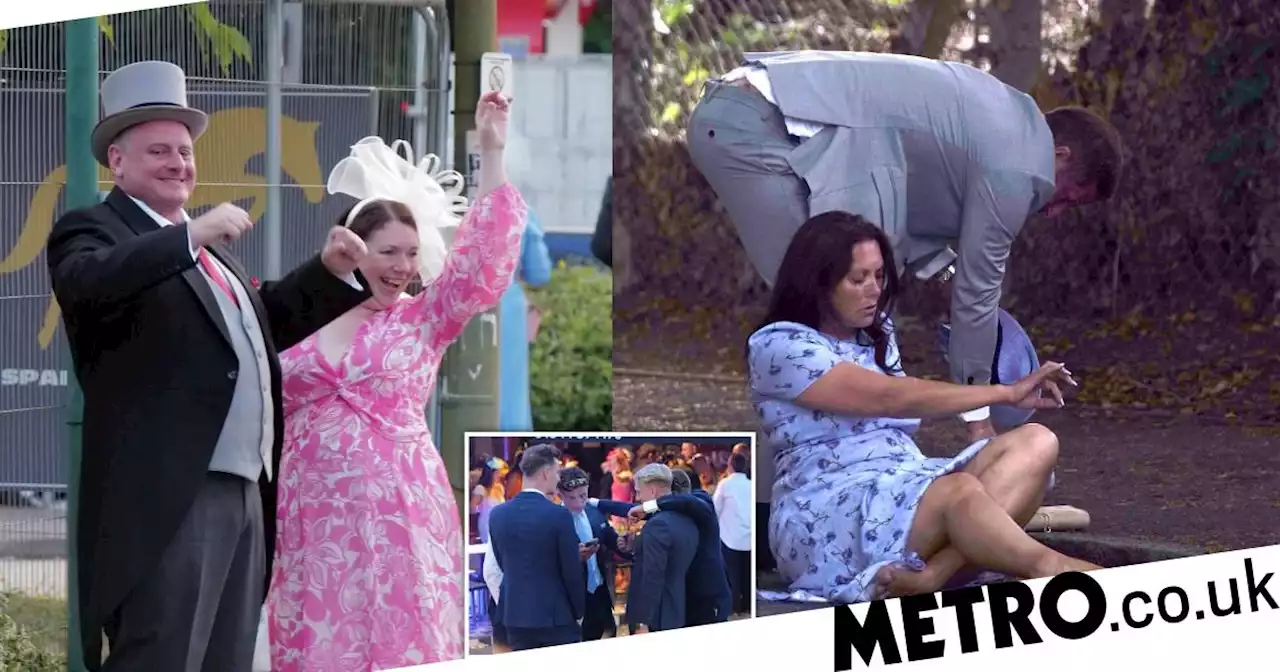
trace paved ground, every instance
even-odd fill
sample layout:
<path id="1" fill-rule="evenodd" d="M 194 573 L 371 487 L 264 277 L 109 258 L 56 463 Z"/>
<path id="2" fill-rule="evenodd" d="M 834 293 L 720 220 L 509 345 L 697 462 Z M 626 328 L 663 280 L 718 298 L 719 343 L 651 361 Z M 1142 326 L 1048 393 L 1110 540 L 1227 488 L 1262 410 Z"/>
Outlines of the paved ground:
<path id="1" fill-rule="evenodd" d="M 66 599 L 66 514 L 59 508 L 0 507 L 0 591 L 14 591 L 33 596 L 51 597 Z"/>
<path id="2" fill-rule="evenodd" d="M 1093 533 L 1194 546 L 1210 552 L 1280 543 L 1280 426 L 1261 424 L 1250 426 L 1240 420 L 1081 405 L 1069 401 L 1067 409 L 1035 416 L 1059 435 L 1062 445 L 1057 489 L 1049 503 L 1073 505 L 1090 511 Z M 727 345 L 723 333 L 705 332 L 680 338 L 680 346 L 664 346 L 663 334 L 690 334 L 679 326 L 645 325 L 622 330 L 615 323 L 614 428 L 618 431 L 748 431 L 756 429 L 756 420 L 739 381 L 741 354 Z M 956 453 L 964 444 L 958 420 L 928 421 L 917 438 L 924 453 L 937 456 Z M 908 370 L 918 375 L 938 376 L 941 366 L 927 354 L 905 359 Z M 927 351 L 926 336 L 906 329 L 904 353 Z M 628 374 L 628 369 L 660 372 L 663 377 Z M 729 324 L 723 330 L 736 340 L 741 325 Z M 1090 378 L 1082 379 L 1082 389 L 1088 388 Z M 1077 375 L 1082 367 L 1071 363 Z"/>

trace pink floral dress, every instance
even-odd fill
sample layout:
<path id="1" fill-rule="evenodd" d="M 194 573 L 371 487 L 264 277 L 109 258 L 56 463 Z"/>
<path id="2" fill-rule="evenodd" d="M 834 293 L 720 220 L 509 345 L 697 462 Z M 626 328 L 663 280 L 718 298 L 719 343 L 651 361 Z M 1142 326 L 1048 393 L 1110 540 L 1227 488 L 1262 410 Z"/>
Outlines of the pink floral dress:
<path id="1" fill-rule="evenodd" d="M 267 608 L 273 672 L 358 672 L 461 659 L 464 651 L 463 540 L 454 495 L 424 417 L 443 354 L 473 316 L 494 306 L 511 283 L 519 255 L 526 205 L 517 190 L 508 183 L 475 202 L 459 228 L 444 272 L 422 292 L 370 317 L 358 327 L 351 349 L 335 367 L 318 351 L 314 335 L 281 354 L 286 425 L 279 483 L 277 548 Z"/>

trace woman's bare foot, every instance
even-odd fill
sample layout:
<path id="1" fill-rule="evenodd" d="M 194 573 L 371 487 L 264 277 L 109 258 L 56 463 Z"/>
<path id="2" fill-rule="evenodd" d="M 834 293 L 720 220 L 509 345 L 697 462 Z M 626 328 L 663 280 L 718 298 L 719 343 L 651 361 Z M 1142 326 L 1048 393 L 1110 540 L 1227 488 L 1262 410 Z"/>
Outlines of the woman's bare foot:
<path id="1" fill-rule="evenodd" d="M 1038 573 L 1040 577 L 1049 577 L 1068 572 L 1090 572 L 1101 568 L 1100 566 L 1070 557 L 1050 550 L 1039 564 Z"/>
<path id="2" fill-rule="evenodd" d="M 1067 568 L 1066 571 L 1087 572 L 1102 569 L 1102 567 L 1085 561 L 1072 558 L 1068 558 Z"/>
<path id="3" fill-rule="evenodd" d="M 888 565 L 878 570 L 876 578 L 876 587 L 878 599 L 887 599 L 934 592 L 940 590 L 944 581 L 936 570 L 932 570 L 928 565 L 922 571 L 914 571 L 905 567 L 894 565 Z"/>

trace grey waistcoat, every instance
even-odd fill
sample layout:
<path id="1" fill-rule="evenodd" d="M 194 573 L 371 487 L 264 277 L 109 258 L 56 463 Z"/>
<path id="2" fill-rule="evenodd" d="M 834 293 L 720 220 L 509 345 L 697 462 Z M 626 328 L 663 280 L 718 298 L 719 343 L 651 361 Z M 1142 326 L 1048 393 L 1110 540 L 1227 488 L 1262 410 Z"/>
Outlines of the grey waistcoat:
<path id="1" fill-rule="evenodd" d="M 264 468 L 266 437 L 270 420 L 267 414 L 270 392 L 266 382 L 265 345 L 257 319 L 251 308 L 244 312 L 210 279 L 210 285 L 228 329 L 238 362 L 233 398 L 211 460 L 209 470 L 234 474 L 255 482 L 259 480 Z M 233 276 L 218 264 L 227 280 L 241 296 L 241 305 L 250 306 Z M 207 280 L 209 276 L 201 269 Z"/>

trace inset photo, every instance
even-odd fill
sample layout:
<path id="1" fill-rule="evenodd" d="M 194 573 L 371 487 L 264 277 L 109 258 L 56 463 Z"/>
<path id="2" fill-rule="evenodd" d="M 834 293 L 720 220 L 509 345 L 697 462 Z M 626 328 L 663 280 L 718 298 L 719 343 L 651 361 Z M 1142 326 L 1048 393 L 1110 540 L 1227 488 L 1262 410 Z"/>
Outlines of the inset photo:
<path id="1" fill-rule="evenodd" d="M 467 433 L 467 444 L 471 466 L 468 526 L 468 655 L 485 655 L 724 622 L 753 616 L 755 487 L 752 481 L 753 432 L 690 432 L 600 436 L 544 433 Z"/>

